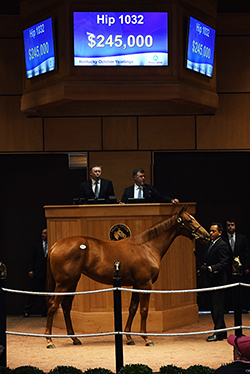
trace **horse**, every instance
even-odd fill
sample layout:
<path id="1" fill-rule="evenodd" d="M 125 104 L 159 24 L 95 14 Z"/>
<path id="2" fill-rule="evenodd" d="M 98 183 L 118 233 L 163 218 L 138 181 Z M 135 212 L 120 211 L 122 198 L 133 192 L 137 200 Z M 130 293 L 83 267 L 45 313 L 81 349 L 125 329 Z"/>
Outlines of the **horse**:
<path id="1" fill-rule="evenodd" d="M 171 244 L 177 236 L 182 235 L 192 239 L 198 239 L 205 242 L 209 239 L 209 234 L 196 220 L 192 215 L 187 212 L 187 205 L 184 205 L 180 211 L 174 214 L 169 218 L 154 225 L 137 236 L 114 241 L 101 240 L 89 237 L 81 236 L 66 237 L 56 242 L 49 251 L 48 255 L 47 278 L 47 290 L 57 292 L 75 292 L 81 273 L 98 282 L 109 285 L 113 285 L 114 261 L 119 259 L 121 266 L 121 286 L 131 286 L 135 289 L 146 290 L 151 290 L 153 284 L 158 277 L 161 261 Z M 49 298 L 45 335 L 51 335 L 52 330 L 53 316 L 61 303 L 68 335 L 74 335 L 70 313 L 74 295 L 54 295 Z M 146 334 L 146 322 L 148 313 L 150 293 L 139 293 L 133 292 L 129 308 L 129 313 L 124 332 L 131 332 L 131 328 L 139 303 L 141 317 L 140 332 Z M 47 337 L 47 348 L 55 348 L 52 338 Z M 142 335 L 147 346 L 154 345 L 147 335 Z M 126 335 L 128 345 L 135 344 L 130 334 Z M 71 337 L 75 346 L 81 344 L 80 340 L 76 337 Z"/>

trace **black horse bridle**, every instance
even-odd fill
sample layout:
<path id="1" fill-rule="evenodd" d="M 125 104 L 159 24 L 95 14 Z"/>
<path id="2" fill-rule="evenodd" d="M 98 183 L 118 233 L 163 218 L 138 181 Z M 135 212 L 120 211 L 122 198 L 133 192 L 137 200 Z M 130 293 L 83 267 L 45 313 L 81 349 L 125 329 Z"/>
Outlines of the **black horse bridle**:
<path id="1" fill-rule="evenodd" d="M 193 230 L 186 226 L 185 225 L 183 220 L 181 216 L 180 215 L 177 219 L 177 222 L 180 226 L 182 232 L 182 229 L 185 229 L 190 232 L 192 236 L 193 236 L 195 240 L 200 239 L 205 240 L 198 234 L 197 233 L 197 232 L 201 226 L 200 224 L 196 229 Z"/>

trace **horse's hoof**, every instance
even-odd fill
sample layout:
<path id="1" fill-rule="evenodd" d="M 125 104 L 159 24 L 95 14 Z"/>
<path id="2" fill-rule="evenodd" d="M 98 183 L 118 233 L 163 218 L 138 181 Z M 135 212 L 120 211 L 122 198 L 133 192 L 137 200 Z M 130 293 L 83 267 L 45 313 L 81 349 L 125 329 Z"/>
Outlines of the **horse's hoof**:
<path id="1" fill-rule="evenodd" d="M 154 346 L 154 343 L 152 341 L 147 343 L 146 342 L 146 346 Z"/>
<path id="2" fill-rule="evenodd" d="M 135 345 L 135 343 L 132 339 L 131 341 L 129 341 L 128 340 L 127 345 Z"/>
<path id="3" fill-rule="evenodd" d="M 77 341 L 73 341 L 73 345 L 82 345 L 81 341 L 79 340 L 75 340 Z"/>
<path id="4" fill-rule="evenodd" d="M 47 346 L 48 349 L 55 349 L 55 347 L 54 343 L 50 342 L 52 343 L 48 343 Z"/>

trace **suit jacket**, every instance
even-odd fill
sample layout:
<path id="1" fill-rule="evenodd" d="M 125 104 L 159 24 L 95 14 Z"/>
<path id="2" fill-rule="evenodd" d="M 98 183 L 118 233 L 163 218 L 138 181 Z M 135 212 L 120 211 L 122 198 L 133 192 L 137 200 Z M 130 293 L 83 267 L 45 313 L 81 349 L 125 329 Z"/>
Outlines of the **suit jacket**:
<path id="1" fill-rule="evenodd" d="M 101 178 L 101 185 L 99 193 L 99 198 L 103 198 L 107 199 L 110 196 L 115 196 L 112 181 L 109 181 L 111 180 Z M 91 179 L 81 183 L 80 190 L 80 198 L 85 198 L 86 202 L 89 199 L 95 199 L 95 195 L 92 189 L 92 183 Z"/>
<path id="2" fill-rule="evenodd" d="M 38 241 L 32 244 L 32 246 L 29 253 L 28 266 L 28 272 L 33 271 L 34 275 L 34 277 L 41 278 L 46 277 L 47 255 L 45 258 L 44 252 L 42 239 Z"/>
<path id="3" fill-rule="evenodd" d="M 170 203 L 172 202 L 172 198 L 167 196 L 161 195 L 152 185 L 144 184 L 143 192 L 143 196 L 145 199 L 145 203 Z M 133 198 L 134 196 L 134 185 L 129 187 L 125 188 L 121 201 L 124 203 L 128 203 L 128 198 Z"/>
<path id="4" fill-rule="evenodd" d="M 207 271 L 203 273 L 203 284 L 205 288 L 210 287 L 219 286 L 227 284 L 227 274 L 226 272 L 229 259 L 229 249 L 227 244 L 220 236 L 219 238 L 212 247 L 208 253 L 209 243 L 207 244 L 205 254 L 204 261 L 204 265 L 211 266 L 212 268 L 212 272 Z"/>
<path id="5" fill-rule="evenodd" d="M 240 258 L 241 264 L 243 265 L 243 269 L 250 269 L 250 250 L 248 241 L 246 236 L 242 234 L 236 232 L 235 235 L 235 243 L 234 252 L 232 252 L 227 233 L 223 234 L 223 239 L 228 245 L 230 249 L 230 256 L 229 265 L 231 265 L 234 257 L 235 257 L 239 256 Z"/>

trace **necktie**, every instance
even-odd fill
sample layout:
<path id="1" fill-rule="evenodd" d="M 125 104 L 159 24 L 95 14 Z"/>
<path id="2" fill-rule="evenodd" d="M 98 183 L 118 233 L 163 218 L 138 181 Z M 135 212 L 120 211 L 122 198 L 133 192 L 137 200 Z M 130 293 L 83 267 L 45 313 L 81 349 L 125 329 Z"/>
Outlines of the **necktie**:
<path id="1" fill-rule="evenodd" d="M 207 253 L 208 251 L 208 254 L 211 249 L 213 245 L 213 241 L 211 241 L 208 248 Z"/>
<path id="2" fill-rule="evenodd" d="M 99 187 L 98 182 L 95 182 L 95 197 L 98 198 L 99 194 Z"/>
<path id="3" fill-rule="evenodd" d="M 47 255 L 47 251 L 48 253 L 47 246 L 47 242 L 44 242 L 44 246 L 43 250 L 44 248 L 44 254 L 46 258 Z"/>
<path id="4" fill-rule="evenodd" d="M 233 253 L 234 251 L 234 247 L 235 243 L 233 235 L 231 235 L 230 245 L 232 250 Z"/>
<path id="5" fill-rule="evenodd" d="M 142 198 L 142 194 L 141 187 L 139 187 L 138 198 Z"/>

